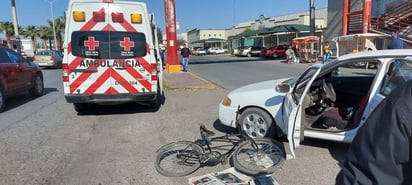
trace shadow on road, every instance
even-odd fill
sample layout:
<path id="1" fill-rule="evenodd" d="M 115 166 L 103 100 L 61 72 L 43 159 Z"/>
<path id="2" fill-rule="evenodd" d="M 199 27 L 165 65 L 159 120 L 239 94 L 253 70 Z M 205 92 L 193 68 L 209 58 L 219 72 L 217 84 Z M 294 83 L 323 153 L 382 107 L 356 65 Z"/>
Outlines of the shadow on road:
<path id="1" fill-rule="evenodd" d="M 37 98 L 31 96 L 28 92 L 23 92 L 25 93 L 20 93 L 10 97 L 6 99 L 5 110 L 6 111 L 8 111 L 23 105 Z M 44 88 L 44 91 L 43 96 L 47 96 L 47 94 L 49 94 L 53 92 L 57 92 L 58 91 L 57 88 Z"/>

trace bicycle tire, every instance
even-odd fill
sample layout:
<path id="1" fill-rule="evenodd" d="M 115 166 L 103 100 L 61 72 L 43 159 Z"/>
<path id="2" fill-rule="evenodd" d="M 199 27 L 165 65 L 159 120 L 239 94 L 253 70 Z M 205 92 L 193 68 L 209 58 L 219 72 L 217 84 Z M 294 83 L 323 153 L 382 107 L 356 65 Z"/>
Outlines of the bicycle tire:
<path id="1" fill-rule="evenodd" d="M 199 145 L 193 142 L 189 141 L 179 141 L 177 142 L 170 143 L 163 146 L 158 150 L 157 155 L 155 161 L 155 167 L 158 173 L 164 176 L 173 177 L 178 177 L 187 175 L 192 173 L 198 169 L 201 165 L 198 154 L 204 154 L 204 149 Z M 182 154 L 193 154 L 193 158 L 189 157 L 190 158 L 179 159 L 177 155 L 178 151 Z"/>
<path id="2" fill-rule="evenodd" d="M 239 171 L 245 174 L 253 176 L 261 175 L 266 174 L 270 174 L 274 172 L 281 167 L 284 162 L 286 158 L 286 153 L 284 148 L 282 144 L 274 139 L 266 138 L 254 138 L 255 143 L 258 145 L 259 150 L 256 150 L 252 145 L 252 141 L 248 140 L 241 142 L 235 150 L 232 158 L 234 167 Z"/>

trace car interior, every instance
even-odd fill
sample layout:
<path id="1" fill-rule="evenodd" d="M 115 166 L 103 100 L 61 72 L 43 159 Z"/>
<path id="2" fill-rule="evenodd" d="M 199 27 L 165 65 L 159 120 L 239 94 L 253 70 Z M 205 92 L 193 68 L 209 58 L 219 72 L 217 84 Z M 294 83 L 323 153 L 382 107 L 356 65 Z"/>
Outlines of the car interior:
<path id="1" fill-rule="evenodd" d="M 359 62 L 355 62 L 342 65 L 333 69 L 328 70 L 319 76 L 312 84 L 307 94 L 306 93 L 302 107 L 302 125 L 304 129 L 315 129 L 332 132 L 337 131 L 348 130 L 357 127 L 367 102 L 369 96 L 368 94 L 376 74 L 379 63 L 378 61 L 366 61 L 367 65 L 358 65 Z"/>

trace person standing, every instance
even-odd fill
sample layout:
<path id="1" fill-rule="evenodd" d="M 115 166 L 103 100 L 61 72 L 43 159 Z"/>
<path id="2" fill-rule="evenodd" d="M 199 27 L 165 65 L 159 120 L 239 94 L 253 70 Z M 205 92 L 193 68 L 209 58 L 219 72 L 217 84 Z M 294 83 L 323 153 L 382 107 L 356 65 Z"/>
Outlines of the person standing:
<path id="1" fill-rule="evenodd" d="M 390 185 L 401 184 L 408 185 L 412 184 L 412 117 L 410 116 L 412 113 L 412 80 L 409 80 L 408 82 L 394 90 L 382 101 L 370 115 L 358 132 L 350 146 L 341 170 L 336 179 L 336 185 Z"/>
<path id="2" fill-rule="evenodd" d="M 296 62 L 295 56 L 296 58 L 294 50 L 293 51 L 292 46 L 288 46 L 290 47 L 285 51 L 285 53 L 287 57 L 287 63 Z"/>
<path id="3" fill-rule="evenodd" d="M 325 42 L 323 46 L 323 59 L 322 64 L 327 63 L 329 60 L 330 55 L 331 57 L 331 49 L 328 41 L 325 41 Z"/>
<path id="4" fill-rule="evenodd" d="M 180 53 L 182 57 L 182 61 L 183 69 L 184 72 L 187 72 L 188 68 L 188 64 L 191 53 L 190 49 L 188 48 L 186 44 L 183 44 L 183 48 L 182 48 Z"/>
<path id="5" fill-rule="evenodd" d="M 406 44 L 402 41 L 396 32 L 392 32 L 392 39 L 388 46 L 388 49 L 402 49 L 406 48 Z"/>

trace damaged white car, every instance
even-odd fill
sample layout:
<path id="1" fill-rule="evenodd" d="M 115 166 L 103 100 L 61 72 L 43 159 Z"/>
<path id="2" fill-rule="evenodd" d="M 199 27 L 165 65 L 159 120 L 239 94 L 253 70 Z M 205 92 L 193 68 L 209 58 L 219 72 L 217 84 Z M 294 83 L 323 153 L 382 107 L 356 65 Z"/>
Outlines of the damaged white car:
<path id="1" fill-rule="evenodd" d="M 287 137 L 294 157 L 294 148 L 307 137 L 343 142 L 351 142 L 356 134 L 357 130 L 365 121 L 376 106 L 394 89 L 412 78 L 412 57 L 412 49 L 402 49 L 400 50 L 383 50 L 348 54 L 326 64 L 316 64 L 310 67 L 298 78 L 288 78 L 262 82 L 244 86 L 232 91 L 222 101 L 219 106 L 219 119 L 222 124 L 235 128 L 239 127 L 253 137 Z M 239 109 L 238 121 L 236 119 L 236 114 Z"/>

